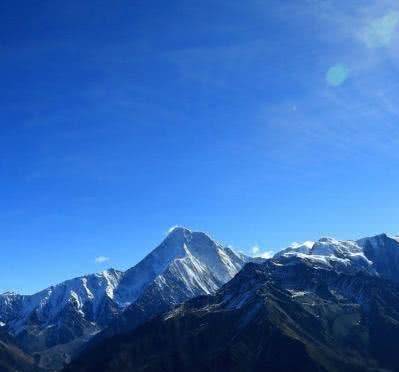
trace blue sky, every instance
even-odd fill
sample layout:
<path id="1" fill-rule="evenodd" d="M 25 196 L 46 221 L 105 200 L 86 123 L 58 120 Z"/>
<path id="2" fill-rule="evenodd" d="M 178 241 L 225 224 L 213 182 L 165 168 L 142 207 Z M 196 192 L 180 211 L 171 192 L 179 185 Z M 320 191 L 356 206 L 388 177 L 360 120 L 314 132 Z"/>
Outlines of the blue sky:
<path id="1" fill-rule="evenodd" d="M 311 0 L 285 1 L 112 1 L 4 1 L 0 5 L 0 129 L 0 238 L 1 252 L 0 291 L 11 290 L 29 293 L 74 276 L 113 267 L 124 269 L 134 264 L 160 242 L 169 228 L 176 224 L 210 232 L 217 239 L 249 254 L 256 244 L 261 252 L 280 249 L 293 242 L 328 236 L 347 239 L 383 232 L 398 233 L 399 143 L 399 6 L 396 1 L 347 1 Z"/>

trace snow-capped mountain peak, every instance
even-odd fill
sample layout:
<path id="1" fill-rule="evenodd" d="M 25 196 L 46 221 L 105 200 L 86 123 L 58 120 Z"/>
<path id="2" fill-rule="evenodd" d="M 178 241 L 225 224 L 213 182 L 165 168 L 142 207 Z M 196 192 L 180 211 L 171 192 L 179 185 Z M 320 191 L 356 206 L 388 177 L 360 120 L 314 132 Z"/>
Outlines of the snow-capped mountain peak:
<path id="1" fill-rule="evenodd" d="M 314 241 L 305 241 L 301 243 L 295 242 L 290 245 L 289 248 L 298 249 L 303 248 L 301 247 L 306 247 L 307 249 L 311 249 L 315 243 Z"/>
<path id="2" fill-rule="evenodd" d="M 213 293 L 236 274 L 250 258 L 223 246 L 215 241 L 207 234 L 190 230 L 183 227 L 174 227 L 161 243 L 136 265 L 124 272 L 111 269 L 98 273 L 75 278 L 47 288 L 32 295 L 21 295 L 13 293 L 0 294 L 0 321 L 9 332 L 13 334 L 26 349 L 33 352 L 46 352 L 50 348 L 56 347 L 62 358 L 112 322 L 131 305 L 140 309 L 141 315 L 135 318 L 135 324 L 145 320 L 146 316 L 156 315 L 159 311 L 198 295 Z"/>
<path id="3" fill-rule="evenodd" d="M 332 256 L 336 256 L 340 258 L 344 258 L 356 254 L 362 253 L 362 249 L 356 242 L 352 241 L 341 241 L 331 238 L 323 237 L 311 247 L 310 253 L 313 255 Z"/>
<path id="4" fill-rule="evenodd" d="M 13 333 L 17 334 L 24 329 L 24 325 L 34 313 L 38 322 L 44 324 L 50 324 L 60 313 L 68 305 L 73 305 L 77 311 L 82 311 L 84 307 L 91 315 L 91 320 L 96 320 L 98 313 L 98 309 L 105 296 L 112 299 L 113 293 L 119 282 L 122 276 L 122 272 L 112 269 L 99 273 L 78 277 L 50 287 L 35 294 L 31 295 L 19 295 L 12 293 L 8 293 L 0 295 L 0 319 L 8 324 Z M 90 310 L 88 307 L 90 303 Z"/>
<path id="5" fill-rule="evenodd" d="M 295 242 L 291 244 L 288 248 L 284 249 L 279 252 L 278 252 L 273 256 L 276 258 L 283 255 L 292 254 L 296 254 L 300 253 L 305 254 L 309 254 L 311 250 L 315 243 L 316 242 L 310 241 L 306 241 L 302 243 Z"/>
<path id="6" fill-rule="evenodd" d="M 207 233 L 192 231 L 183 227 L 174 227 L 158 247 L 157 247 L 139 263 L 137 265 L 125 272 L 124 276 L 116 292 L 116 299 L 120 304 L 125 305 L 132 303 L 137 300 L 139 296 L 146 287 L 159 276 L 164 274 L 172 264 L 181 268 L 181 265 L 190 263 L 190 270 L 183 270 L 184 273 L 183 278 L 188 272 L 195 273 L 200 264 L 208 273 L 212 273 L 213 280 L 217 282 L 211 286 L 217 287 L 231 279 L 240 269 L 247 259 L 246 257 L 238 254 L 216 242 Z M 198 276 L 203 276 L 200 270 Z M 200 277 L 195 280 L 200 283 Z"/>
<path id="7" fill-rule="evenodd" d="M 275 259 L 279 259 L 285 262 L 290 259 L 303 260 L 317 267 L 330 268 L 342 272 L 355 272 L 362 271 L 372 275 L 378 275 L 399 282 L 399 272 L 397 268 L 399 265 L 399 240 L 384 233 L 374 236 L 361 239 L 356 241 L 348 240 L 339 240 L 332 238 L 325 237 L 310 245 L 295 245 L 283 250 L 275 255 Z"/>

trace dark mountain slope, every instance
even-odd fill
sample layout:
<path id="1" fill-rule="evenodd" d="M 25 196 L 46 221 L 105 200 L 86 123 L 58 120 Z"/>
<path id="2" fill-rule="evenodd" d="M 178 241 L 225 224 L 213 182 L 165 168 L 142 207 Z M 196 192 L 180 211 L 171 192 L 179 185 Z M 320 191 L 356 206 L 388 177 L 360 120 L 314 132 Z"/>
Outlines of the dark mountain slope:
<path id="1" fill-rule="evenodd" d="M 399 287 L 388 281 L 362 273 L 349 274 L 323 269 L 316 269 L 308 262 L 293 258 L 291 262 L 270 261 L 262 265 L 249 264 L 232 280 L 214 295 L 195 298 L 160 317 L 148 322 L 129 334 L 113 338 L 110 342 L 104 342 L 70 365 L 68 371 L 221 371 L 395 371 L 399 366 L 399 354 L 395 351 L 399 334 Z"/>
<path id="2" fill-rule="evenodd" d="M 31 356 L 25 353 L 15 345 L 14 341 L 4 330 L 0 330 L 0 372 L 14 372 L 18 371 L 25 372 L 38 372 L 39 370 L 35 365 L 34 358 Z"/>

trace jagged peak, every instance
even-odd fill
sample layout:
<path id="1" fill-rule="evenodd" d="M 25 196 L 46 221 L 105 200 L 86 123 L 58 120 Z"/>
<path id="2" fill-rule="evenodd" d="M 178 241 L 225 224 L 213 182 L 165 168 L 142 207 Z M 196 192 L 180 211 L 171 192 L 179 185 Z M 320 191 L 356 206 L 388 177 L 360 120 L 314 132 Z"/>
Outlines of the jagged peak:
<path id="1" fill-rule="evenodd" d="M 206 238 L 210 240 L 215 241 L 211 236 L 211 235 L 205 232 L 201 231 L 195 231 L 191 229 L 187 228 L 183 226 L 178 226 L 176 225 L 168 230 L 168 234 L 166 238 L 166 239 L 171 238 L 177 237 L 182 238 L 186 238 L 194 236 L 198 237 L 198 236 Z"/>
<path id="2" fill-rule="evenodd" d="M 170 242 L 179 243 L 182 247 L 185 242 L 189 246 L 189 242 L 194 240 L 201 239 L 205 240 L 216 245 L 219 245 L 219 243 L 207 233 L 202 231 L 194 231 L 185 227 L 181 226 L 174 226 L 168 230 L 168 234 L 164 240 L 158 248 L 165 245 L 165 244 L 169 245 Z"/>
<path id="3" fill-rule="evenodd" d="M 358 240 L 374 239 L 378 239 L 380 238 L 384 239 L 389 237 L 387 233 L 381 233 L 374 235 L 365 237 Z"/>
<path id="4" fill-rule="evenodd" d="M 335 244 L 339 244 L 339 241 L 336 239 L 332 237 L 330 237 L 324 236 L 326 237 L 322 237 L 315 243 L 322 243 Z"/>
<path id="5" fill-rule="evenodd" d="M 291 243 L 289 247 L 287 248 L 297 249 L 303 247 L 307 247 L 305 248 L 311 249 L 315 243 L 316 242 L 312 241 L 308 240 L 309 241 L 299 242 L 295 242 Z"/>
<path id="6" fill-rule="evenodd" d="M 373 236 L 362 238 L 358 240 L 357 241 L 358 244 L 363 246 L 364 245 L 368 243 L 372 244 L 370 245 L 378 244 L 378 242 L 383 241 L 388 239 L 392 239 L 396 240 L 392 237 L 385 233 L 381 233 Z"/>
<path id="7" fill-rule="evenodd" d="M 179 245 L 181 246 L 191 237 L 193 233 L 190 229 L 180 226 L 175 226 L 170 229 L 169 230 L 167 235 L 160 245 L 153 251 L 157 251 L 158 249 L 162 249 L 162 247 L 166 246 L 170 246 L 171 244 L 175 245 Z"/>
<path id="8" fill-rule="evenodd" d="M 377 235 L 375 236 L 377 237 L 385 239 L 383 238 L 389 238 L 390 236 L 389 235 L 385 233 L 382 233 Z"/>
<path id="9" fill-rule="evenodd" d="M 178 234 L 188 234 L 192 232 L 191 230 L 183 226 L 177 225 L 170 227 L 168 231 L 168 236 Z"/>
<path id="10" fill-rule="evenodd" d="M 118 270 L 114 268 L 109 268 L 104 270 L 94 275 L 101 276 L 107 276 L 112 275 L 114 276 L 119 275 L 123 273 L 123 271 Z M 90 273 L 89 275 L 91 275 Z"/>

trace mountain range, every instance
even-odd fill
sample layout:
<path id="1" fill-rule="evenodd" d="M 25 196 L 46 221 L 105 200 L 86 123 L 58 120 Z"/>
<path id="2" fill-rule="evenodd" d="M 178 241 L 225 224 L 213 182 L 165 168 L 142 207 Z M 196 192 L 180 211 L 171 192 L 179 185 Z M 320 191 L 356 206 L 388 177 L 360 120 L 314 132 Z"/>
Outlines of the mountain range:
<path id="1" fill-rule="evenodd" d="M 356 241 L 339 241 L 325 237 L 316 242 L 308 242 L 290 247 L 262 263 L 248 263 L 235 277 L 213 294 L 196 297 L 153 319 L 140 325 L 136 329 L 104 341 L 80 356 L 65 370 L 82 372 L 109 371 L 242 371 L 393 371 L 399 370 L 399 356 L 396 350 L 396 343 L 399 336 L 399 299 L 398 272 L 399 244 L 398 239 L 385 234 Z"/>
<path id="2" fill-rule="evenodd" d="M 0 295 L 0 359 L 12 361 L 4 371 L 58 370 L 65 366 L 65 371 L 264 371 L 399 371 L 399 360 L 395 348 L 399 333 L 399 238 L 383 234 L 354 241 L 341 241 L 331 238 L 323 238 L 318 241 L 295 244 L 279 252 L 271 259 L 250 258 L 214 241 L 207 234 L 178 227 L 172 230 L 165 240 L 138 264 L 124 272 L 113 269 L 67 281 L 30 296 L 7 293 Z"/>
<path id="3" fill-rule="evenodd" d="M 58 369 L 71 360 L 75 353 L 81 350 L 82 346 L 108 326 L 113 325 L 112 335 L 122 326 L 132 313 L 136 325 L 173 306 L 195 296 L 212 293 L 234 276 L 251 258 L 235 252 L 212 240 L 206 233 L 194 232 L 184 228 L 174 228 L 162 243 L 135 266 L 124 272 L 111 269 L 98 274 L 92 274 L 66 281 L 29 296 L 10 293 L 0 294 L 0 322 L 23 350 L 35 356 L 41 368 Z"/>

